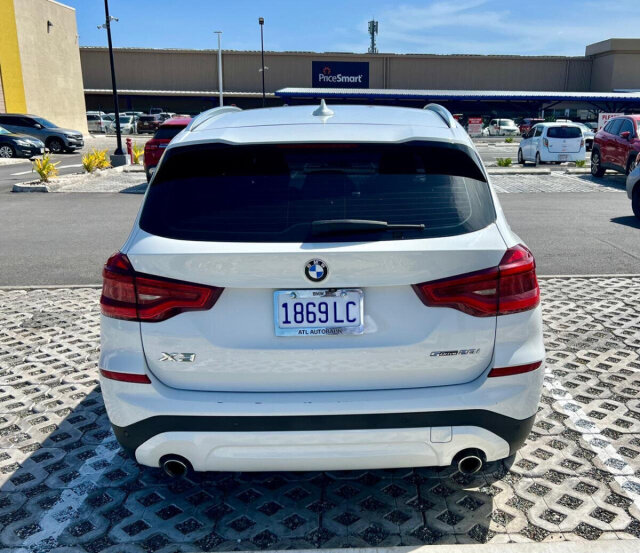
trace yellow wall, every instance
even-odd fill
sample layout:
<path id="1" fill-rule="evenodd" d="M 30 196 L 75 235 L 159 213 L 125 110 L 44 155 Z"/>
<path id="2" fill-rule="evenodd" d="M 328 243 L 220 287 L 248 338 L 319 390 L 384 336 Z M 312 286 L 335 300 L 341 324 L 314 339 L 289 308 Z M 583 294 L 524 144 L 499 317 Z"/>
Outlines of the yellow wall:
<path id="1" fill-rule="evenodd" d="M 2 83 L 4 91 L 4 99 L 6 112 L 27 112 L 22 71 L 13 0 L 0 0 L 0 70 L 2 74 Z"/>

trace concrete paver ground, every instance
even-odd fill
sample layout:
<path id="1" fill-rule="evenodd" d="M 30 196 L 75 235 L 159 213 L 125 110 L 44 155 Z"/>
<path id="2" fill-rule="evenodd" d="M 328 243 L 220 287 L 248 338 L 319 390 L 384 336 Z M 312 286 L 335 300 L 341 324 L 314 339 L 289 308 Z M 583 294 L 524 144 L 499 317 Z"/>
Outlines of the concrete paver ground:
<path id="1" fill-rule="evenodd" d="M 291 473 L 206 473 L 171 481 L 157 469 L 141 467 L 120 450 L 110 429 L 98 385 L 99 289 L 0 290 L 0 545 L 13 551 L 48 551 L 66 547 L 89 553 L 189 551 L 349 547 L 437 544 L 627 540 L 640 536 L 640 277 L 548 278 L 541 282 L 547 363 L 544 391 L 537 420 L 524 448 L 511 460 L 489 464 L 480 474 L 466 477 L 449 468 Z"/>

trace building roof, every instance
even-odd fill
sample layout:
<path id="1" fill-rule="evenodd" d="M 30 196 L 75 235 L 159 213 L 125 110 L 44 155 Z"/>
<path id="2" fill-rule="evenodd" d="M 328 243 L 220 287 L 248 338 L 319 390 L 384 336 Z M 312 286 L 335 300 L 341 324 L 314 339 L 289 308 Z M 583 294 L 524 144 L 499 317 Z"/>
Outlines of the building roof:
<path id="1" fill-rule="evenodd" d="M 315 105 L 254 109 L 245 111 L 222 108 L 219 113 L 214 109 L 197 117 L 187 132 L 176 138 L 172 144 L 199 143 L 212 141 L 234 143 L 285 143 L 289 142 L 320 143 L 384 142 L 395 143 L 413 140 L 436 140 L 468 144 L 470 139 L 461 127 L 454 121 L 450 127 L 443 117 L 432 110 L 383 106 L 347 105 L 329 105 L 332 115 L 314 115 Z"/>
<path id="2" fill-rule="evenodd" d="M 346 88 L 300 88 L 288 87 L 276 91 L 275 95 L 284 98 L 394 98 L 418 100 L 482 100 L 527 101 L 622 101 L 626 103 L 640 103 L 640 92 L 564 92 L 542 91 L 476 90 L 435 90 L 401 89 L 368 89 Z"/>
<path id="3" fill-rule="evenodd" d="M 217 97 L 220 91 L 214 90 L 156 90 L 134 89 L 118 89 L 118 94 L 122 95 L 143 96 L 188 96 Z M 262 92 L 234 91 L 223 91 L 223 96 L 236 97 L 262 97 Z M 109 95 L 113 94 L 112 89 L 92 89 L 84 88 L 84 94 Z M 265 94 L 268 97 L 273 97 L 276 95 L 270 91 Z"/>

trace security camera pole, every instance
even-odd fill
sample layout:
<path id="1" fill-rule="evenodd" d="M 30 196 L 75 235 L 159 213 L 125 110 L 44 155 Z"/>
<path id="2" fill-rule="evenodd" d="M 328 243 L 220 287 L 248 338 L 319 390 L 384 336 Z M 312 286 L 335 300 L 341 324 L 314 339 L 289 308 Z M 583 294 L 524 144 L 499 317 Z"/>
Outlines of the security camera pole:
<path id="1" fill-rule="evenodd" d="M 264 18 L 260 16 L 259 22 L 261 33 L 261 53 L 262 71 L 261 69 L 262 77 L 262 106 L 265 107 L 266 100 L 265 91 L 265 72 L 264 53 L 263 30 L 264 22 Z"/>
<path id="2" fill-rule="evenodd" d="M 112 165 L 120 165 L 127 164 L 127 160 L 122 158 L 124 155 L 122 148 L 121 129 L 120 124 L 120 118 L 114 62 L 112 42 L 110 27 L 111 21 L 113 20 L 117 21 L 117 18 L 110 16 L 109 11 L 108 0 L 105 0 L 105 24 L 97 28 L 105 28 L 107 33 L 110 63 L 113 93 L 117 146 L 112 159 Z M 120 159 L 114 159 L 115 156 L 121 156 Z"/>

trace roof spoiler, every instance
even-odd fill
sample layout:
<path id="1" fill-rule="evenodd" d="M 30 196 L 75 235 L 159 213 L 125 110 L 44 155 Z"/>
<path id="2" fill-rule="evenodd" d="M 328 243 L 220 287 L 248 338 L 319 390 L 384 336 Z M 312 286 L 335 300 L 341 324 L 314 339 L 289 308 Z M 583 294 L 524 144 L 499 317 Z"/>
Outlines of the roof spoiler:
<path id="1" fill-rule="evenodd" d="M 241 108 L 234 106 L 221 106 L 214 108 L 210 109 L 203 112 L 194 117 L 186 129 L 190 131 L 195 129 L 203 123 L 213 118 L 226 113 L 241 111 Z"/>
<path id="2" fill-rule="evenodd" d="M 456 121 L 452 114 L 446 108 L 439 104 L 433 103 L 428 103 L 423 109 L 432 111 L 436 113 L 445 123 L 449 128 L 455 127 Z"/>

